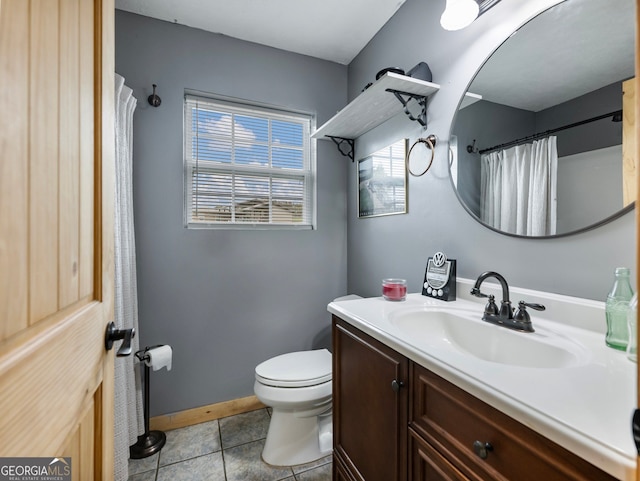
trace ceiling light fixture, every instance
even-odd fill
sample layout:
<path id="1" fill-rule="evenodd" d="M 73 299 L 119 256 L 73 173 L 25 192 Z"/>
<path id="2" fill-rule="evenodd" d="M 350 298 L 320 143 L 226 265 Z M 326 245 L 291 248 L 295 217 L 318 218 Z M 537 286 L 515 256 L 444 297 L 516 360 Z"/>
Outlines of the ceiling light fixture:
<path id="1" fill-rule="evenodd" d="M 446 6 L 440 20 L 441 26 L 446 30 L 453 31 L 462 29 L 469 25 L 478 17 L 479 11 L 479 4 L 474 0 L 446 0 Z"/>

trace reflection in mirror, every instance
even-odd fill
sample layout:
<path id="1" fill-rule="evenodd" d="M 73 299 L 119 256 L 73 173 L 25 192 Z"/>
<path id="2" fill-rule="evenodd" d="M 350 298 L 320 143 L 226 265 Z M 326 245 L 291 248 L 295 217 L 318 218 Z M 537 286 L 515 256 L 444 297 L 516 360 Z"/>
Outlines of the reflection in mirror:
<path id="1" fill-rule="evenodd" d="M 539 237 L 565 235 L 597 226 L 633 208 L 635 197 L 635 128 L 633 89 L 635 29 L 635 0 L 567 0 L 542 13 L 522 27 L 499 47 L 481 68 L 471 83 L 458 111 L 451 138 L 451 176 L 459 198 L 469 212 L 490 228 L 511 235 Z"/>
<path id="2" fill-rule="evenodd" d="M 358 160 L 358 214 L 359 218 L 407 213 L 407 170 L 405 166 L 405 158 L 407 154 L 408 139 L 402 139 L 373 153 L 365 158 Z"/>

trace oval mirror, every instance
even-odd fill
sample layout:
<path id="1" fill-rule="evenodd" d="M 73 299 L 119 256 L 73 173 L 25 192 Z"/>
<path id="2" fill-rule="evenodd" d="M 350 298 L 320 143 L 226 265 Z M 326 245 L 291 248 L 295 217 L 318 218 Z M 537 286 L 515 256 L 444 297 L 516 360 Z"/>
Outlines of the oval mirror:
<path id="1" fill-rule="evenodd" d="M 634 92 L 635 0 L 568 0 L 545 11 L 524 25 L 501 45 L 477 72 L 460 104 L 452 130 L 451 141 L 451 177 L 459 199 L 470 214 L 489 228 L 508 235 L 532 237 L 554 237 L 572 234 L 599 226 L 634 208 L 636 198 Z"/>

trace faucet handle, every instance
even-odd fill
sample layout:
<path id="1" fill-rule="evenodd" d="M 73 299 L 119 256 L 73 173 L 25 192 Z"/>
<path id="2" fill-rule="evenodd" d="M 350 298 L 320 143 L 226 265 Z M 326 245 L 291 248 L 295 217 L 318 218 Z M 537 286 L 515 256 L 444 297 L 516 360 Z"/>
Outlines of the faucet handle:
<path id="1" fill-rule="evenodd" d="M 536 303 L 528 303 L 524 301 L 519 301 L 518 305 L 520 310 L 521 309 L 528 307 L 538 311 L 543 311 L 547 308 L 544 305 Z"/>
<path id="2" fill-rule="evenodd" d="M 470 292 L 473 296 L 481 298 L 491 297 L 495 297 L 494 296 L 490 296 L 486 294 L 482 293 L 478 287 L 473 287 Z"/>
<path id="3" fill-rule="evenodd" d="M 484 311 L 485 315 L 498 315 L 499 313 L 499 309 L 495 302 L 495 296 L 493 295 L 488 295 L 488 296 L 483 294 L 483 297 L 488 297 L 488 301 L 485 307 Z"/>
<path id="4" fill-rule="evenodd" d="M 529 307 L 535 310 L 539 311 L 543 311 L 546 309 L 544 305 L 533 303 L 527 303 L 523 301 L 519 301 L 518 305 L 518 309 L 515 313 L 513 319 L 518 323 L 522 325 L 522 330 L 529 332 L 534 332 L 529 313 L 527 312 L 526 308 Z"/>

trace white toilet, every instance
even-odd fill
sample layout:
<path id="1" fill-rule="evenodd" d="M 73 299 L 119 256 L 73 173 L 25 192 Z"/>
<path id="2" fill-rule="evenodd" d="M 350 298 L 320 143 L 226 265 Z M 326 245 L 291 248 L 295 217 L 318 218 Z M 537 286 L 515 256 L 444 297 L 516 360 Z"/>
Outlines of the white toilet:
<path id="1" fill-rule="evenodd" d="M 277 466 L 290 466 L 312 462 L 331 453 L 333 441 L 332 410 L 332 354 L 326 349 L 294 352 L 277 356 L 261 363 L 255 369 L 254 393 L 262 403 L 272 408 L 272 415 L 262 456 L 266 463 Z M 334 299 L 334 302 L 361 299 L 361 297 L 353 294 Z"/>
<path id="2" fill-rule="evenodd" d="M 263 404 L 272 407 L 272 415 L 262 457 L 267 464 L 278 466 L 289 466 L 311 462 L 332 453 L 332 355 L 327 349 L 320 349 L 283 354 L 263 362 L 255 368 L 254 393 Z"/>

